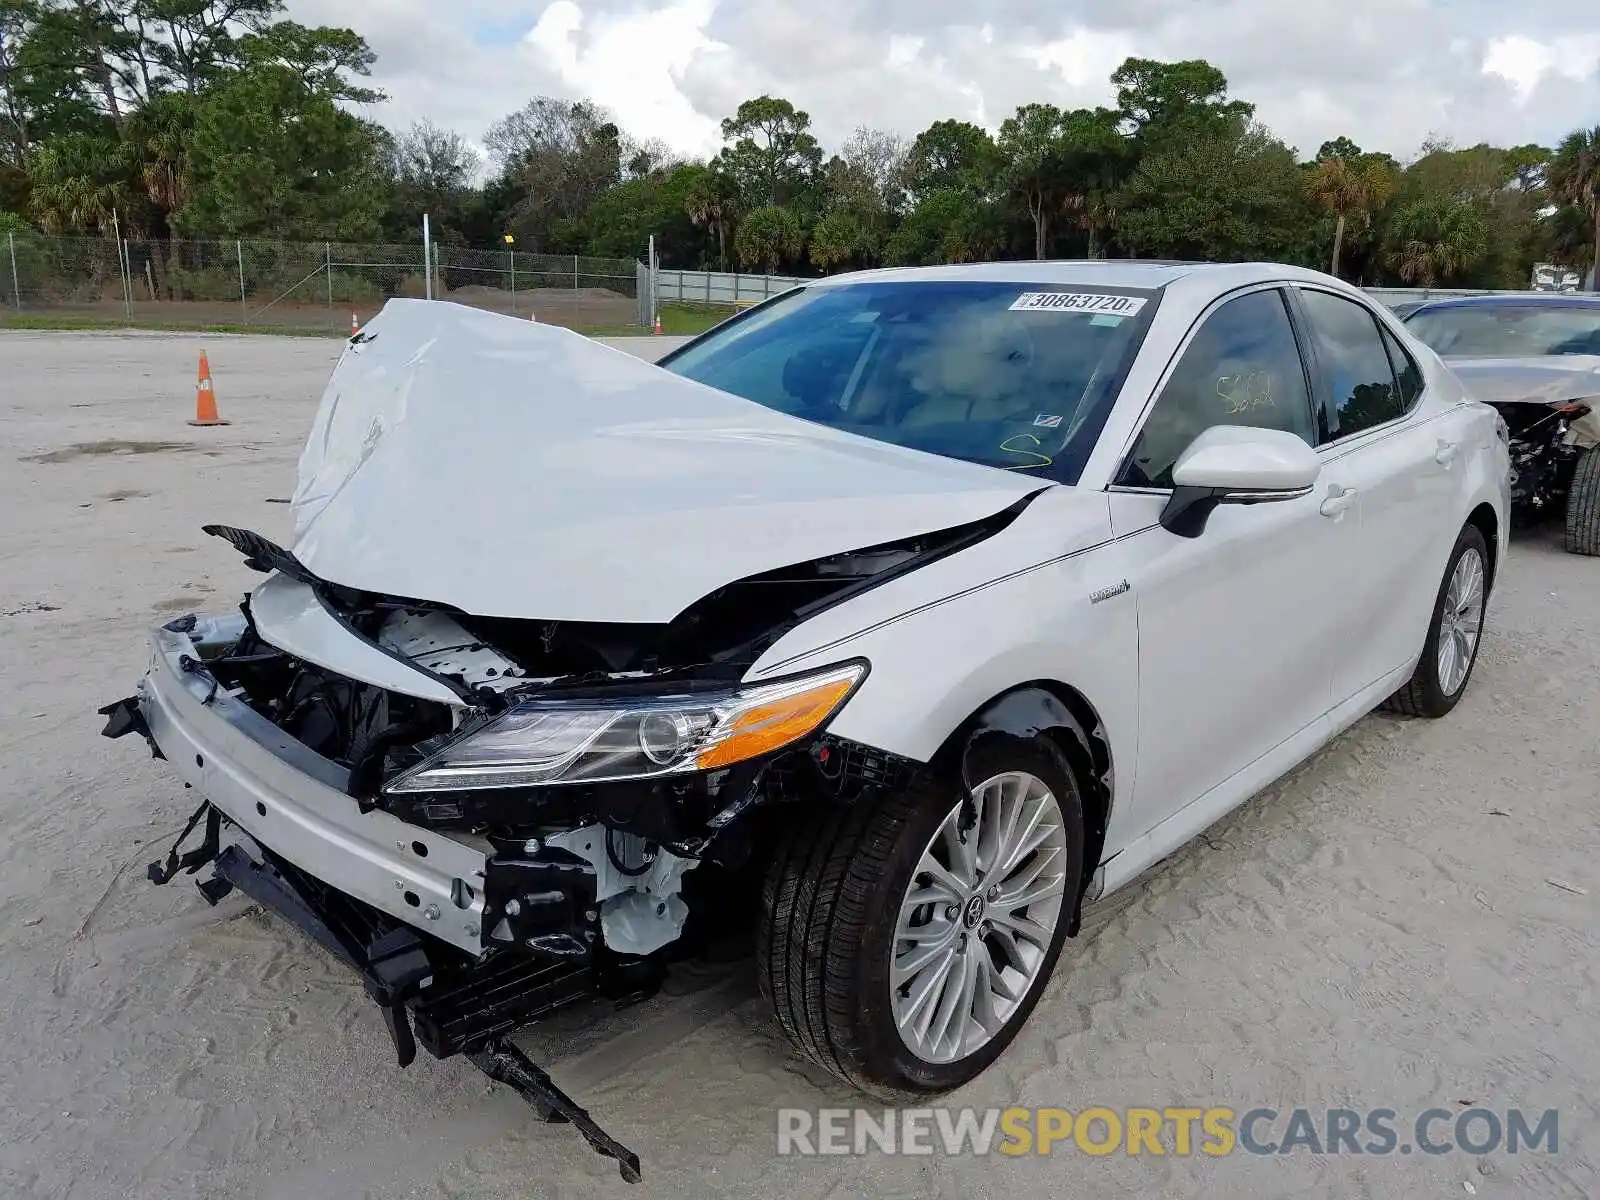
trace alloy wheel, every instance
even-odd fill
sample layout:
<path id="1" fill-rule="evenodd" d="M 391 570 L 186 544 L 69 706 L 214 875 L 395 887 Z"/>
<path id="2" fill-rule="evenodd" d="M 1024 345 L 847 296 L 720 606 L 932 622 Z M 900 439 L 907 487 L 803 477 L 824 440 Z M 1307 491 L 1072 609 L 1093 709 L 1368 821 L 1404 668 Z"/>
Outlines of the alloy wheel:
<path id="1" fill-rule="evenodd" d="M 963 805 L 955 805 L 923 850 L 898 911 L 889 985 L 894 1022 L 906 1047 L 927 1063 L 951 1063 L 971 1056 L 991 1041 L 1036 986 L 1062 914 L 1067 867 L 1067 842 L 1060 805 L 1048 785 L 1027 772 L 1009 772 L 990 777 L 972 790 L 975 824 L 962 830 Z"/>
<path id="2" fill-rule="evenodd" d="M 1446 696 L 1453 696 L 1463 685 L 1470 669 L 1482 626 L 1484 609 L 1484 563 L 1476 549 L 1468 548 L 1457 561 L 1444 597 L 1437 646 L 1438 685 Z"/>

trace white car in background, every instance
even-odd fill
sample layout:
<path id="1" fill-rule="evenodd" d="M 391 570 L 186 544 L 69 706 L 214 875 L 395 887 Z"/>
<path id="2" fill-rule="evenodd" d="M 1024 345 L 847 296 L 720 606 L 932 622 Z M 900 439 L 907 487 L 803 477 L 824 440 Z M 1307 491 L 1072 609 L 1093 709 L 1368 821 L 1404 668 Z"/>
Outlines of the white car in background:
<path id="1" fill-rule="evenodd" d="M 648 991 L 667 961 L 719 925 L 753 926 L 762 987 L 782 1028 L 815 1063 L 880 1096 L 944 1092 L 974 1077 L 1000 1054 L 1036 1005 L 1084 904 L 1122 887 L 1378 705 L 1442 717 L 1464 693 L 1507 535 L 1506 428 L 1383 308 L 1330 276 L 1284 266 L 1080 262 L 999 264 L 838 275 L 771 299 L 651 366 L 562 330 L 443 304 L 394 301 L 351 342 L 333 375 L 300 465 L 290 549 L 242 530 L 214 527 L 268 574 L 235 617 L 183 617 L 154 629 L 152 662 L 136 696 L 108 707 L 108 735 L 140 731 L 203 798 L 204 843 L 151 868 L 156 881 L 215 862 L 208 899 L 236 885 L 294 920 L 356 966 L 385 1011 L 400 1055 L 461 1053 L 578 1128 L 634 1178 L 639 1166 L 506 1040 L 515 1027 L 586 994 Z"/>

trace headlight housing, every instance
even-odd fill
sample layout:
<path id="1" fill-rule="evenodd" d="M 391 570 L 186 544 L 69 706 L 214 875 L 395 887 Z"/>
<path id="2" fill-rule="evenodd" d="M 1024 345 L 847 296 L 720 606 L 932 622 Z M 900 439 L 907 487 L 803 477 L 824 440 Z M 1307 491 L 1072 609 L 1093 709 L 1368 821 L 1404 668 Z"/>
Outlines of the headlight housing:
<path id="1" fill-rule="evenodd" d="M 858 661 L 790 679 L 707 693 L 589 699 L 533 699 L 516 705 L 392 780 L 383 791 L 394 794 L 642 780 L 717 769 L 773 752 L 817 730 L 836 713 L 866 675 L 866 663 Z"/>

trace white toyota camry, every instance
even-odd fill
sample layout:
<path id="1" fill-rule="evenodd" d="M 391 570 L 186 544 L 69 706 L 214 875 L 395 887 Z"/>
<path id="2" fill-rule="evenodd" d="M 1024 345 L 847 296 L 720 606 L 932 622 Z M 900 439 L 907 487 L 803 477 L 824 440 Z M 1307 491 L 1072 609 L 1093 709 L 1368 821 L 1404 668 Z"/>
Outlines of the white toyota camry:
<path id="1" fill-rule="evenodd" d="M 732 319 L 653 366 L 561 330 L 440 303 L 393 301 L 343 352 L 302 455 L 287 547 L 245 530 L 211 526 L 266 575 L 233 616 L 185 616 L 153 629 L 150 667 L 134 696 L 106 707 L 108 736 L 138 732 L 205 801 L 152 880 L 213 866 L 201 889 L 213 902 L 234 886 L 290 918 L 357 969 L 385 1013 L 399 1055 L 465 1053 L 637 1174 L 638 1164 L 507 1040 L 515 1028 L 584 996 L 647 993 L 669 962 L 729 933 L 753 933 L 763 994 L 802 1053 L 878 1095 L 937 1092 L 966 1082 L 998 1056 L 1036 1005 L 1085 905 L 1126 884 L 1378 705 L 1438 718 L 1464 694 L 1507 535 L 1507 429 L 1379 304 L 1322 274 L 1282 266 L 1079 262 L 987 265 L 849 274 L 807 284 Z"/>

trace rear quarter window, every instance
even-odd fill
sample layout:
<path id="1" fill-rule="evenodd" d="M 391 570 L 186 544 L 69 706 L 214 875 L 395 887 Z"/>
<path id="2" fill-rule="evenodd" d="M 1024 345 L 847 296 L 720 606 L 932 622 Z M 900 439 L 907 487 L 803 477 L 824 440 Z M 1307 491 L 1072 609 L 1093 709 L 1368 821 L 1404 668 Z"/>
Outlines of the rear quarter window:
<path id="1" fill-rule="evenodd" d="M 1391 331 L 1379 325 L 1398 385 L 1402 402 L 1407 412 L 1413 406 L 1423 390 L 1423 379 L 1420 368 L 1413 357 L 1401 344 Z"/>

